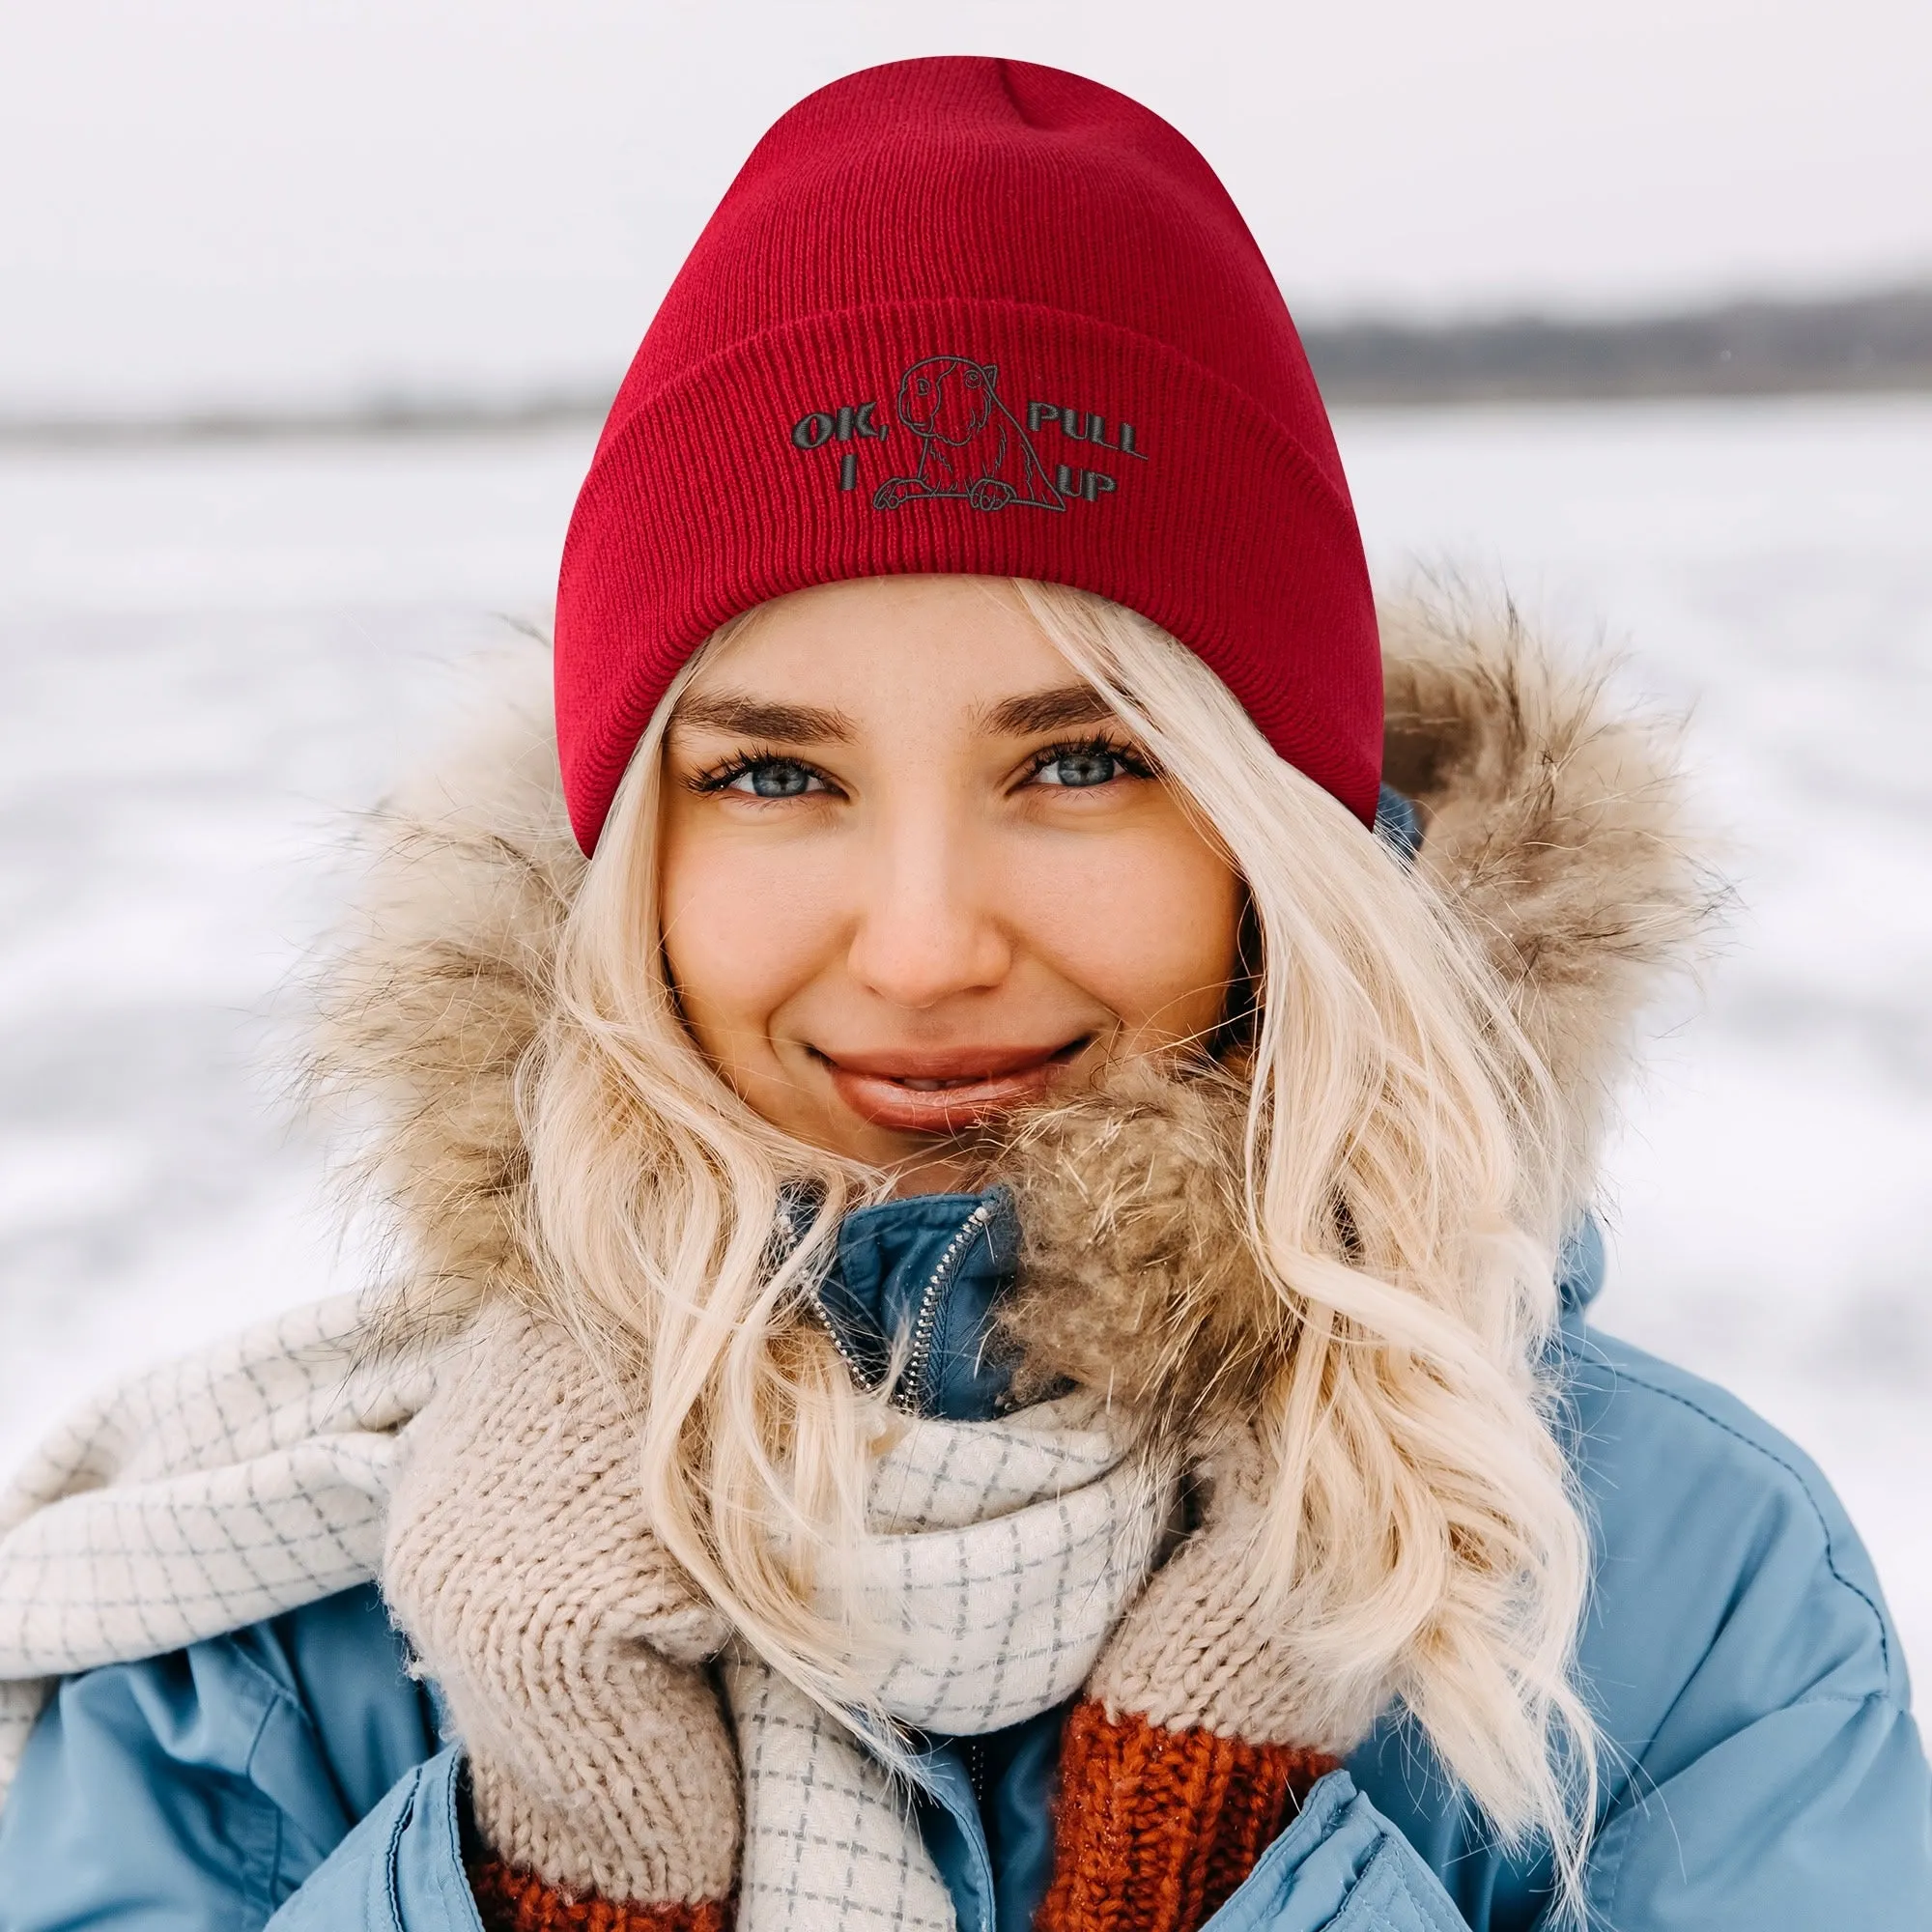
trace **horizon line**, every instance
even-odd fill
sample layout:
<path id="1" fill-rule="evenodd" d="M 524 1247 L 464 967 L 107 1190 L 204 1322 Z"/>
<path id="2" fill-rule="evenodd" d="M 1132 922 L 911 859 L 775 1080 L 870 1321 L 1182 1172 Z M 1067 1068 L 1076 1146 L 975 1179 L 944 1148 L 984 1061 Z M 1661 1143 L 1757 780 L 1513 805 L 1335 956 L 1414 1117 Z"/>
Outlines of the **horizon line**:
<path id="1" fill-rule="evenodd" d="M 1919 393 L 1932 389 L 1932 281 L 1828 297 L 1745 298 L 1601 319 L 1522 310 L 1438 322 L 1372 314 L 1305 327 L 1300 336 L 1327 403 L 1336 408 L 1453 408 L 1515 402 L 1606 402 Z M 596 423 L 606 414 L 618 384 L 551 384 L 506 394 L 384 390 L 317 405 L 200 404 L 171 411 L 0 412 L 0 447 L 321 440 L 378 440 L 506 434 Z"/>

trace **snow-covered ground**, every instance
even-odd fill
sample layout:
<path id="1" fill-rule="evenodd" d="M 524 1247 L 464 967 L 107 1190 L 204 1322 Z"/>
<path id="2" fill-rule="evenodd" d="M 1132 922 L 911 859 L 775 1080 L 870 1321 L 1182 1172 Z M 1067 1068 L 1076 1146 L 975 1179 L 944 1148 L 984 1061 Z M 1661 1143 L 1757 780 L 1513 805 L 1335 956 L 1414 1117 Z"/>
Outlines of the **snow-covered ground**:
<path id="1" fill-rule="evenodd" d="M 319 1151 L 276 1096 L 274 1003 L 342 888 L 329 864 L 350 810 L 372 799 L 464 688 L 456 664 L 544 606 L 588 432 L 481 440 L 0 454 L 0 1464 L 102 1377 L 357 1276 L 318 1200 Z M 1701 1007 L 1675 1009 L 1609 1169 L 1614 1274 L 1603 1322 L 1731 1384 L 1820 1460 L 1869 1538 L 1914 1657 L 1932 1661 L 1932 399 L 1353 416 L 1339 425 L 1373 554 L 1389 575 L 1414 554 L 1493 578 L 1572 634 L 1626 645 L 1633 684 L 1696 710 L 1692 736 L 1712 813 L 1729 832 L 1742 908 Z"/>

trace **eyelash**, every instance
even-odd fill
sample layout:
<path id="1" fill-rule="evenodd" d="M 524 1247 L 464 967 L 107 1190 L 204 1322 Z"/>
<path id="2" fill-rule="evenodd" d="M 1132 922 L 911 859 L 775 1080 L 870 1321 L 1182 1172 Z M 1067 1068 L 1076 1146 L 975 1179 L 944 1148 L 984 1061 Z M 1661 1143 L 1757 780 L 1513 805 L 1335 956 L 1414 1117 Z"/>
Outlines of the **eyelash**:
<path id="1" fill-rule="evenodd" d="M 1043 748 L 1033 754 L 1028 763 L 1028 776 L 1033 777 L 1048 766 L 1065 757 L 1093 754 L 1106 755 L 1118 761 L 1126 775 L 1144 780 L 1154 777 L 1153 769 L 1146 755 L 1130 746 L 1104 734 L 1097 734 L 1081 739 L 1063 741 Z"/>
<path id="2" fill-rule="evenodd" d="M 1099 753 L 1117 759 L 1127 776 L 1150 780 L 1155 775 L 1151 760 L 1135 749 L 1102 733 L 1087 737 L 1061 741 L 1037 750 L 1027 761 L 1026 774 L 1030 780 L 1061 758 Z M 702 795 L 723 791 L 747 773 L 765 765 L 783 765 L 802 770 L 836 791 L 837 787 L 825 774 L 802 758 L 769 750 L 751 748 L 695 775 L 687 781 L 690 789 Z"/>
<path id="3" fill-rule="evenodd" d="M 829 785 L 833 782 L 822 772 L 803 759 L 770 750 L 753 749 L 732 755 L 717 764 L 696 774 L 687 781 L 690 789 L 702 795 L 722 791 L 747 773 L 762 766 L 781 765 L 795 767 Z"/>

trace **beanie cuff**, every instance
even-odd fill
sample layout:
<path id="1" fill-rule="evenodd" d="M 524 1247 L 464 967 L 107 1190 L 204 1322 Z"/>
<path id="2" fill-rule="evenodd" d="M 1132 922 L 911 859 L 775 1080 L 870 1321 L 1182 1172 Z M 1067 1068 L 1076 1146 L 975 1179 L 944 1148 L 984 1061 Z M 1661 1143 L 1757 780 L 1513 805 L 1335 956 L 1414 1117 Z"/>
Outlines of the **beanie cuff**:
<path id="1" fill-rule="evenodd" d="M 723 622 L 772 598 L 818 583 L 908 572 L 1031 578 L 1094 592 L 1136 611 L 1175 636 L 1216 670 L 1278 753 L 1368 823 L 1376 816 L 1381 710 L 1373 601 L 1351 506 L 1298 439 L 1250 394 L 1164 342 L 1080 313 L 1009 300 L 880 303 L 818 313 L 745 338 L 633 399 L 605 434 L 572 520 L 559 584 L 557 680 L 563 775 L 579 842 L 592 849 L 632 752 L 682 663 Z"/>

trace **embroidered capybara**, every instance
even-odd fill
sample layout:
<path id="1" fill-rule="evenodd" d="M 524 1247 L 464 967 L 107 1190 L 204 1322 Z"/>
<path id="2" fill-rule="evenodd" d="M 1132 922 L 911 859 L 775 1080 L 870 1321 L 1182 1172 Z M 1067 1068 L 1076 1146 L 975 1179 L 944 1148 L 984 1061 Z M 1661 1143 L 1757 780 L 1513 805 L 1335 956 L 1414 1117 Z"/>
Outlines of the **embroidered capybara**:
<path id="1" fill-rule="evenodd" d="M 879 486 L 873 499 L 876 508 L 889 510 L 915 497 L 964 498 L 979 510 L 993 511 L 1018 501 L 1052 510 L 1064 510 L 1065 500 L 1050 481 L 1022 426 L 996 394 L 997 366 L 952 355 L 926 357 L 905 371 L 896 399 L 897 418 L 920 441 L 920 461 L 912 475 L 890 477 Z"/>

